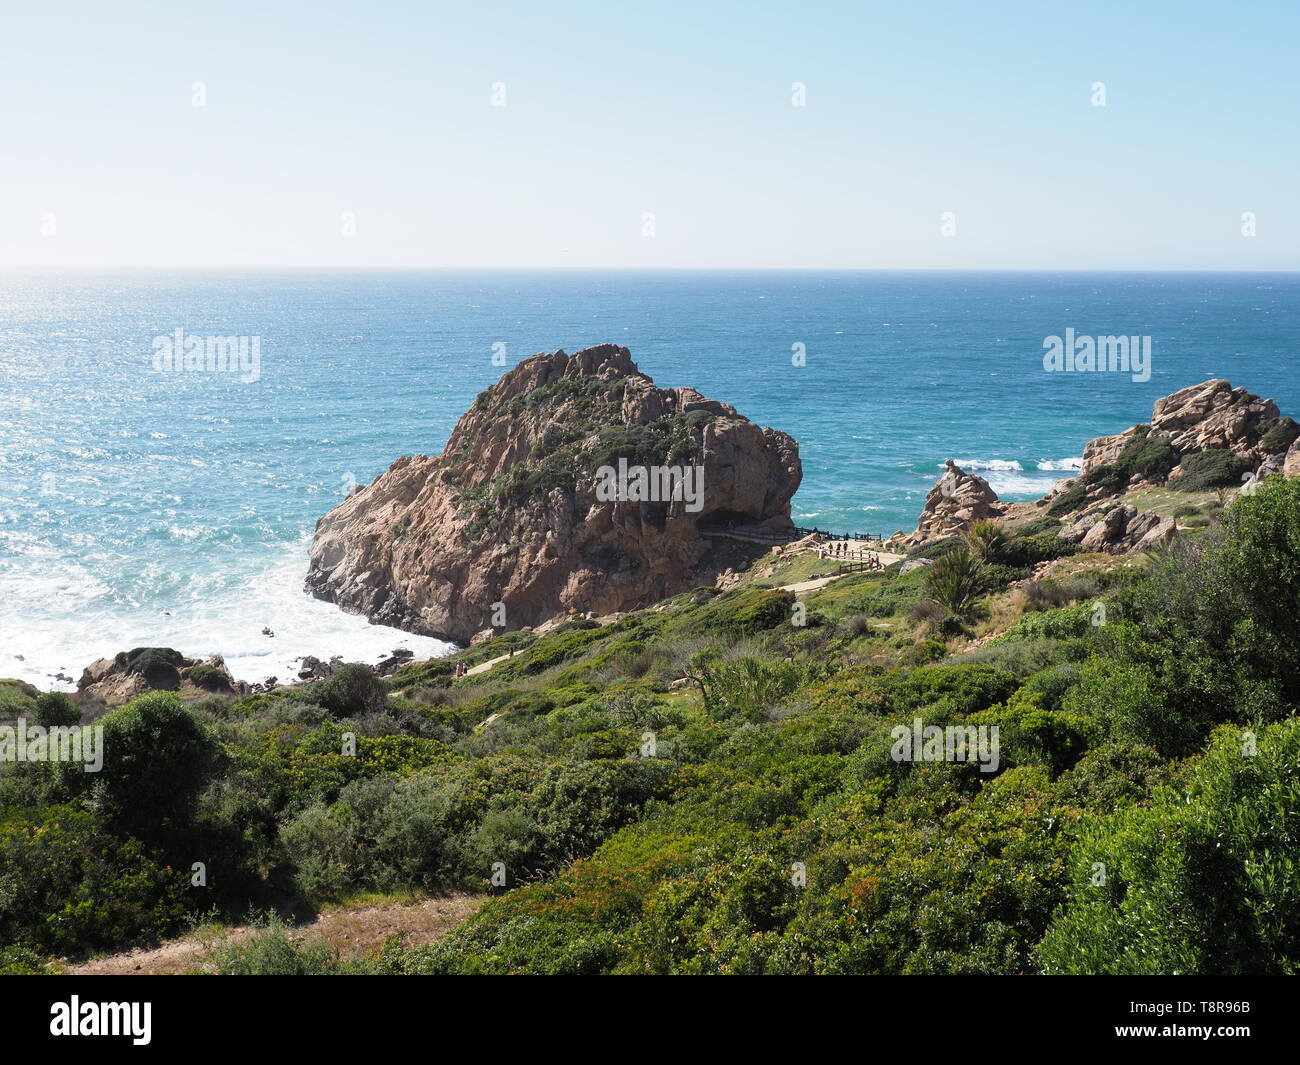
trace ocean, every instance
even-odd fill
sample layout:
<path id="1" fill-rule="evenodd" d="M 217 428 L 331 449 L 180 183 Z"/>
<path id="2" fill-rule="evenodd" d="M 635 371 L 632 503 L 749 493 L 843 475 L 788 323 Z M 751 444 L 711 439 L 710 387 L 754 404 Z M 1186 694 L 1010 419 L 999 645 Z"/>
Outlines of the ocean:
<path id="1" fill-rule="evenodd" d="M 301 592 L 314 520 L 402 454 L 437 453 L 473 397 L 501 374 L 494 352 L 513 364 L 532 353 L 612 342 L 628 346 L 640 368 L 662 386 L 687 385 L 799 440 L 805 477 L 794 503 L 795 522 L 835 531 L 890 533 L 911 527 L 946 457 L 986 477 L 1003 499 L 1034 499 L 1076 468 L 1086 440 L 1148 419 L 1153 399 L 1214 376 L 1276 399 L 1284 414 L 1300 412 L 1295 338 L 1300 334 L 1300 274 L 1233 274 L 449 271 L 230 271 L 0 273 L 0 675 L 65 689 L 94 658 L 141 645 L 168 645 L 192 656 L 221 653 L 240 680 L 290 679 L 305 654 L 373 662 L 399 646 L 429 656 L 447 645 L 367 623 Z M 1150 336 L 1151 373 L 1047 372 L 1043 340 L 1069 330 L 1081 335 Z M 158 371 L 154 356 L 179 329 L 182 336 L 240 336 L 254 370 L 232 373 Z"/>

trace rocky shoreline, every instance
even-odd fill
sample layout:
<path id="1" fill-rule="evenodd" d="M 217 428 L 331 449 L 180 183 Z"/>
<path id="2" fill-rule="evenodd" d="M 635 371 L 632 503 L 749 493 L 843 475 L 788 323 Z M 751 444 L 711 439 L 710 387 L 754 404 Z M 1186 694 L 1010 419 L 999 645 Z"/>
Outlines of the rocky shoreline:
<path id="1" fill-rule="evenodd" d="M 313 593 L 377 620 L 468 644 L 508 631 L 546 632 L 568 618 L 590 618 L 643 607 L 695 586 L 727 583 L 735 559 L 723 559 L 706 538 L 711 525 L 762 529 L 776 537 L 795 537 L 788 506 L 801 477 L 797 443 L 786 434 L 754 425 L 727 406 L 686 388 L 660 389 L 636 369 L 626 348 L 604 345 L 578 352 L 534 356 L 507 373 L 463 416 L 441 457 L 401 458 L 373 484 L 359 489 L 318 522 L 307 583 Z M 910 534 L 895 533 L 886 547 L 914 555 L 985 522 L 1014 526 L 1053 518 L 1056 536 L 1088 553 L 1142 552 L 1170 542 L 1180 532 L 1177 518 L 1135 504 L 1159 489 L 1246 490 L 1269 473 L 1300 474 L 1300 427 L 1274 404 L 1218 378 L 1180 390 L 1155 402 L 1150 422 L 1086 443 L 1081 471 L 1033 502 L 1001 502 L 986 480 L 948 460 Z M 79 703 L 118 705 L 153 690 L 241 697 L 333 677 L 345 664 L 343 656 L 302 658 L 295 678 L 252 684 L 232 679 L 221 657 L 190 658 L 171 648 L 148 646 L 90 663 L 76 684 Z M 601 502 L 587 477 L 612 427 L 632 430 L 615 447 L 645 444 L 636 433 L 655 427 L 654 443 L 672 439 L 678 461 L 699 461 L 709 492 L 697 514 L 680 503 Z M 569 479 L 540 494 L 511 496 L 520 468 L 534 474 L 540 461 L 554 457 L 557 439 L 568 440 Z M 382 678 L 412 661 L 413 652 L 399 648 L 367 668 Z M 484 503 L 505 508 L 494 528 L 481 528 Z M 611 419 L 602 425 L 592 422 L 593 409 Z"/>
<path id="2" fill-rule="evenodd" d="M 1136 425 L 1119 434 L 1094 438 L 1085 445 L 1079 475 L 1059 482 L 1049 494 L 1032 502 L 1003 503 L 984 478 L 964 471 L 949 458 L 943 475 L 929 493 L 914 533 L 892 537 L 890 544 L 908 550 L 961 534 L 982 520 L 1019 524 L 1047 516 L 1062 520 L 1058 536 L 1088 552 L 1121 553 L 1147 550 L 1171 541 L 1179 531 L 1175 519 L 1128 503 L 1125 498 L 1165 487 L 1181 491 L 1246 489 L 1273 473 L 1300 475 L 1300 424 L 1281 415 L 1274 401 L 1253 395 L 1223 379 L 1214 379 L 1180 390 L 1155 402 L 1150 423 Z"/>

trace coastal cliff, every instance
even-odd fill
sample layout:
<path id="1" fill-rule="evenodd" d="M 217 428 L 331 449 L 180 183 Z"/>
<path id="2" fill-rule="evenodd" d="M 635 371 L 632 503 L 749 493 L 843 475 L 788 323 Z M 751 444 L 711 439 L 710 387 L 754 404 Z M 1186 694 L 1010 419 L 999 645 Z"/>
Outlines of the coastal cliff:
<path id="1" fill-rule="evenodd" d="M 462 643 L 491 630 L 517 629 L 569 614 L 615 612 L 640 607 L 711 580 L 716 571 L 706 532 L 738 525 L 759 533 L 790 534 L 790 502 L 803 476 L 796 441 L 785 433 L 755 425 L 729 407 L 688 388 L 662 389 L 638 370 L 627 349 L 607 343 L 569 355 L 562 351 L 527 358 L 482 394 L 460 420 L 440 456 L 403 457 L 370 485 L 360 488 L 317 522 L 306 583 L 309 592 L 377 622 Z M 695 498 L 615 498 L 598 491 L 601 468 L 619 467 L 620 460 L 634 467 L 696 469 L 702 479 Z"/>

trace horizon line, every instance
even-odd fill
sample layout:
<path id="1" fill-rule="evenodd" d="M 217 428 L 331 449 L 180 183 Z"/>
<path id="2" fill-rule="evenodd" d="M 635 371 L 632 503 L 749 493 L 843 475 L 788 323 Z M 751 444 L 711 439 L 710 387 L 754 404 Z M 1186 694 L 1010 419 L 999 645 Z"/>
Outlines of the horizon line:
<path id="1" fill-rule="evenodd" d="M 130 263 L 123 264 L 26 263 L 22 264 L 0 264 L 0 273 L 30 271 L 192 271 L 215 270 L 250 271 L 409 272 L 571 272 L 666 273 L 745 273 L 749 274 L 820 273 L 852 274 L 857 273 L 1032 274 L 1300 274 L 1300 266 L 1289 268 L 1193 267 L 882 267 L 795 266 L 787 267 L 713 266 L 536 266 L 481 266 L 314 264 L 208 264 Z"/>

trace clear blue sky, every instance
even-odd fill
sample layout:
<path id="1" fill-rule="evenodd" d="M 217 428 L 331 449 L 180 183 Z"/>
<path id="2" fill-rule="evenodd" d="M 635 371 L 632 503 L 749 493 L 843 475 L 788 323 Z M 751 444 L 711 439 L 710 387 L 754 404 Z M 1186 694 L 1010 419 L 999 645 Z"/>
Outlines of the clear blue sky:
<path id="1" fill-rule="evenodd" d="M 6 13 L 0 43 L 0 265 L 61 264 L 867 268 L 1292 269 L 1300 268 L 1300 4 L 1278 3 L 870 3 L 554 2 L 146 3 L 49 3 Z M 1242 212 L 1256 212 L 1258 237 L 1241 236 Z M 340 236 L 342 212 L 356 214 L 357 237 Z M 791 83 L 807 84 L 806 107 L 791 106 Z M 957 236 L 940 236 L 941 214 L 955 212 Z M 206 83 L 207 107 L 191 106 L 192 83 Z M 1107 107 L 1091 106 L 1091 85 L 1105 82 Z M 507 107 L 492 107 L 492 85 L 505 83 Z M 642 237 L 642 213 L 654 212 L 656 236 Z"/>

